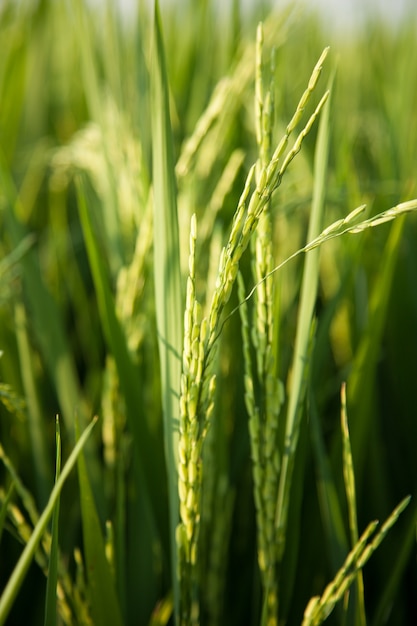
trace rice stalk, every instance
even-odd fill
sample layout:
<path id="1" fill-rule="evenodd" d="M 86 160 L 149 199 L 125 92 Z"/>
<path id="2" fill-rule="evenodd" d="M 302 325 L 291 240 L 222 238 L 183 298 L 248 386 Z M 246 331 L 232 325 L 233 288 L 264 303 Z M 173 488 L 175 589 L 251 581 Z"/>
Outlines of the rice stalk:
<path id="1" fill-rule="evenodd" d="M 200 504 L 202 477 L 201 461 L 202 447 L 207 431 L 210 414 L 213 408 L 212 398 L 214 393 L 215 380 L 214 375 L 209 383 L 209 390 L 206 394 L 206 403 L 210 397 L 211 403 L 201 407 L 202 381 L 204 358 L 204 343 L 207 324 L 201 322 L 201 308 L 195 297 L 195 247 L 197 235 L 196 215 L 191 220 L 190 239 L 189 274 L 187 282 L 187 292 L 184 319 L 184 342 L 181 382 L 179 442 L 178 488 L 180 504 L 180 523 L 177 529 L 178 558 L 181 589 L 180 624 L 198 624 L 200 617 L 198 586 L 198 568 L 197 555 L 200 524 Z M 203 409 L 204 421 L 201 420 L 198 411 Z"/>
<path id="2" fill-rule="evenodd" d="M 395 220 L 401 216 L 412 212 L 417 211 L 417 199 L 413 199 L 399 204 L 370 218 L 354 224 L 350 224 L 350 222 L 355 222 L 359 216 L 366 210 L 366 205 L 362 205 L 354 209 L 344 218 L 338 219 L 323 230 L 319 235 L 302 247 L 298 249 L 276 266 L 260 281 L 254 285 L 246 295 L 244 299 L 226 316 L 220 326 L 219 335 L 225 323 L 239 310 L 243 304 L 251 299 L 262 282 L 275 273 L 280 270 L 291 261 L 304 253 L 310 252 L 318 247 L 331 240 L 346 234 L 357 234 L 375 226 Z"/>
<path id="3" fill-rule="evenodd" d="M 385 537 L 391 528 L 396 522 L 401 514 L 408 505 L 410 500 L 410 495 L 403 500 L 399 504 L 384 523 L 378 533 L 371 539 L 378 525 L 377 521 L 371 522 L 367 527 L 347 557 L 343 565 L 338 572 L 332 582 L 327 585 L 322 595 L 313 597 L 309 602 L 304 613 L 302 626 L 317 626 L 323 622 L 330 614 L 333 610 L 337 602 L 341 600 L 348 589 L 366 563 Z"/>
<path id="4" fill-rule="evenodd" d="M 246 252 L 228 250 L 240 266 L 217 300 L 221 315 L 210 317 L 219 257 L 227 231 L 244 161 L 252 151 L 250 94 L 256 45 L 244 41 L 249 11 L 239 14 L 239 0 L 233 0 L 233 25 L 227 8 L 219 21 L 211 0 L 193 13 L 190 2 L 165 7 L 171 105 L 177 106 L 171 125 L 180 156 L 175 172 L 179 179 L 180 251 L 187 250 L 190 218 L 195 211 L 193 269 L 187 272 L 184 253 L 181 272 L 195 275 L 187 313 L 191 312 L 189 363 L 203 370 L 196 391 L 194 373 L 186 370 L 181 408 L 198 418 L 181 424 L 185 458 L 180 478 L 174 471 L 171 492 L 187 492 L 179 531 L 192 520 L 196 563 L 189 568 L 190 597 L 199 603 L 199 622 L 217 626 L 258 622 L 268 583 L 259 566 L 274 557 L 273 550 L 255 550 L 271 539 L 265 498 L 282 466 L 283 411 L 281 407 L 278 438 L 263 422 L 276 390 L 267 380 L 277 381 L 292 352 L 301 263 L 293 263 L 275 281 L 276 261 L 270 261 L 268 213 L 274 205 L 273 226 L 281 258 L 315 254 L 326 240 L 330 271 L 321 266 L 322 289 L 317 304 L 320 345 L 315 344 L 310 370 L 305 369 L 299 399 L 309 384 L 308 420 L 302 423 L 290 491 L 290 512 L 279 586 L 279 619 L 291 623 L 314 584 L 327 576 L 326 546 L 317 545 L 323 531 L 332 549 L 330 580 L 352 547 L 355 512 L 350 502 L 345 522 L 331 462 L 341 463 L 324 449 L 335 423 L 331 403 L 340 388 L 341 368 L 353 367 L 348 383 L 349 425 L 355 468 L 357 505 L 362 518 L 371 508 L 384 509 L 390 499 L 415 490 L 413 448 L 417 430 L 412 414 L 415 355 L 401 347 L 416 344 L 414 217 L 396 222 L 380 255 L 384 232 L 372 233 L 360 211 L 331 225 L 297 251 L 305 220 L 297 218 L 310 201 L 311 154 L 304 149 L 275 198 L 269 197 L 250 231 Z M 174 519 L 167 499 L 161 416 L 161 381 L 154 321 L 156 305 L 151 288 L 153 201 L 148 173 L 152 168 L 150 133 L 158 111 L 147 90 L 156 76 L 146 56 L 152 20 L 142 2 L 136 19 L 122 24 L 111 0 L 104 14 L 78 1 L 71 6 L 49 0 L 29 4 L 5 0 L 0 7 L 0 128 L 3 178 L 0 193 L 0 346 L 1 443 L 13 460 L 20 483 L 3 468 L 6 481 L 0 489 L 3 566 L 12 570 L 16 541 L 25 545 L 40 514 L 31 517 L 21 485 L 38 497 L 32 460 L 53 459 L 50 428 L 40 428 L 59 404 L 66 427 L 72 430 L 74 407 L 86 402 L 103 413 L 102 430 L 92 449 L 100 477 L 93 486 L 101 521 L 110 513 L 104 550 L 126 622 L 168 624 L 178 601 L 173 525 L 168 539 L 168 518 Z M 332 94 L 333 155 L 326 184 L 330 223 L 347 207 L 370 201 L 373 214 L 415 195 L 415 120 L 415 20 L 409 20 L 399 35 L 373 27 L 343 43 L 338 88 Z M 411 512 L 398 551 L 394 536 L 380 557 L 383 566 L 369 569 L 368 619 L 376 626 L 388 618 L 402 624 L 410 614 L 409 592 L 402 579 L 411 572 L 416 513 Z M 291 104 L 312 50 L 323 44 L 317 21 L 298 19 L 284 49 L 279 49 L 289 29 L 281 25 L 281 13 L 264 23 L 265 46 L 277 45 L 277 126 L 293 118 Z M 77 547 L 71 564 L 79 517 L 74 483 L 61 504 L 71 513 L 61 526 L 58 587 L 59 619 L 66 624 L 93 624 L 88 602 L 88 564 Z M 243 205 L 243 219 L 235 243 L 240 241 L 252 196 L 262 187 L 275 145 L 267 143 L 268 83 L 255 80 L 257 157 Z M 22 602 L 31 605 L 34 622 L 42 608 L 51 535 L 45 531 L 32 568 L 22 591 Z M 221 334 L 237 279 L 239 292 L 246 371 L 243 380 L 238 327 Z M 93 189 L 86 202 L 84 223 L 74 209 L 73 169 L 87 173 Z M 354 606 L 358 571 L 345 571 L 350 590 L 339 581 L 324 599 L 330 611 L 337 594 Z M 324 524 L 318 512 L 309 452 L 309 425 L 313 431 Z M 353 242 L 335 239 L 360 222 L 369 232 Z M 186 434 L 195 428 L 202 441 L 198 460 Z M 269 445 L 275 438 L 276 474 L 267 473 Z M 189 136 L 189 130 L 210 90 L 214 97 Z M 179 290 L 178 326 L 181 330 L 184 304 Z M 292 150 L 287 137 L 278 170 Z M 183 450 L 165 431 L 174 456 Z M 178 394 L 173 401 L 179 430 L 181 417 Z M 247 298 L 240 271 L 254 291 Z M 182 339 L 179 331 L 177 362 L 181 365 Z M 149 519 L 148 497 L 153 499 L 154 519 Z M 208 351 L 209 319 L 215 332 Z M 173 566 L 169 575 L 166 561 L 170 548 Z M 365 435 L 378 417 L 372 439 Z M 156 529 L 166 538 L 162 551 Z M 197 493 L 200 502 L 186 514 Z M 335 449 L 343 440 L 337 428 Z M 101 268 L 93 259 L 95 251 L 101 258 Z M 222 64 L 226 52 L 231 71 Z M 142 478 L 134 473 L 143 462 Z M 372 481 L 370 497 L 363 489 Z"/>
<path id="5" fill-rule="evenodd" d="M 285 154 L 290 136 L 300 121 L 305 108 L 318 81 L 328 49 L 326 49 L 315 66 L 307 87 L 285 132 L 271 158 L 267 158 L 268 148 L 264 148 L 265 163 L 257 170 L 257 163 L 251 167 L 234 216 L 227 244 L 221 251 L 217 278 L 207 317 L 202 318 L 200 305 L 195 296 L 195 246 L 197 234 L 196 217 L 191 219 L 189 269 L 184 324 L 183 372 L 181 377 L 179 463 L 180 522 L 177 531 L 178 557 L 181 585 L 180 625 L 199 624 L 200 606 L 197 569 L 201 489 L 203 471 L 201 453 L 208 430 L 214 403 L 215 381 L 214 364 L 222 313 L 229 299 L 238 274 L 240 260 L 254 233 L 275 189 L 279 186 L 287 168 L 300 149 L 302 144 L 328 97 L 328 91 L 322 98 L 305 126 L 298 135 L 291 149 Z M 271 403 L 276 413 L 276 404 L 281 402 L 279 390 L 270 379 L 267 393 L 274 392 L 276 399 Z M 270 125 L 269 110 L 261 124 Z M 273 444 L 269 441 L 268 456 L 272 454 Z M 268 428 L 275 427 L 271 418 Z M 269 140 L 265 138 L 261 140 L 266 145 Z M 255 189 L 251 192 L 251 187 L 255 180 Z M 275 599 L 270 604 L 275 607 Z"/>
<path id="6" fill-rule="evenodd" d="M 284 400 L 284 390 L 282 382 L 275 376 L 276 366 L 273 347 L 274 325 L 273 307 L 275 299 L 273 281 L 269 278 L 261 283 L 262 287 L 257 291 L 252 320 L 249 324 L 247 306 L 240 308 L 241 316 L 245 371 L 245 397 L 248 414 L 257 528 L 258 561 L 263 591 L 263 606 L 261 623 L 265 626 L 275 626 L 278 622 L 277 542 L 274 528 L 275 504 L 278 485 L 280 463 L 277 436 L 279 414 Z M 259 155 L 257 167 L 259 173 L 270 161 L 274 110 L 273 95 L 273 81 L 265 94 L 265 71 L 263 65 L 263 26 L 259 24 L 257 34 L 257 50 L 255 91 L 256 133 Z M 254 236 L 252 250 L 253 255 L 252 270 L 254 281 L 259 283 L 272 267 L 272 236 L 270 206 L 269 202 L 265 207 Z M 238 274 L 240 298 L 244 292 L 243 278 Z M 256 364 L 252 363 L 251 348 L 256 352 Z M 274 76 L 274 66 L 271 58 L 270 75 Z"/>

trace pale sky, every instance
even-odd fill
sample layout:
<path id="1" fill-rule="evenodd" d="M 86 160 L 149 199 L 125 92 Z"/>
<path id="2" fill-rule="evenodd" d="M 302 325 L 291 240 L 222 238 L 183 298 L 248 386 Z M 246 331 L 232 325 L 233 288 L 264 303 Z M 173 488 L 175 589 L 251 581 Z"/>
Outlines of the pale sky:
<path id="1" fill-rule="evenodd" d="M 378 14 L 382 15 L 392 22 L 398 21 L 405 13 L 408 7 L 412 7 L 416 0 L 304 0 L 303 4 L 310 8 L 317 7 L 329 21 L 335 23 L 339 26 L 347 25 L 352 26 L 358 21 L 362 21 L 365 17 Z M 277 7 L 281 0 L 276 0 Z"/>
<path id="2" fill-rule="evenodd" d="M 390 23 L 395 24 L 406 12 L 407 8 L 414 8 L 414 15 L 416 15 L 416 0 L 274 0 L 275 7 L 284 6 L 292 3 L 305 6 L 310 9 L 316 8 L 322 13 L 325 20 L 331 27 L 344 29 L 349 28 L 357 24 L 362 22 L 364 18 L 374 15 L 383 15 Z M 114 0 L 121 8 L 124 14 L 129 14 L 137 4 L 138 0 Z M 258 0 L 241 0 L 243 6 L 255 6 Z M 160 0 L 161 9 L 167 3 L 180 3 L 182 0 Z M 229 0 L 213 0 L 223 6 Z M 101 0 L 89 0 L 94 4 L 99 5 Z M 151 7 L 154 0 L 147 0 Z"/>

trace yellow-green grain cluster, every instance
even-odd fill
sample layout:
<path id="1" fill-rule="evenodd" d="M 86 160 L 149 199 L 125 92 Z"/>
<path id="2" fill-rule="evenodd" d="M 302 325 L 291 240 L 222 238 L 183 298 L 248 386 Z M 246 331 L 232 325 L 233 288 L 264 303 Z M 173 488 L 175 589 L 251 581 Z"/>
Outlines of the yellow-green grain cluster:
<path id="1" fill-rule="evenodd" d="M 201 460 L 202 448 L 206 435 L 213 404 L 215 385 L 215 376 L 204 379 L 205 344 L 207 324 L 205 319 L 201 320 L 201 308 L 196 298 L 195 289 L 195 248 L 197 233 L 196 219 L 194 214 L 191 221 L 189 266 L 184 323 L 184 344 L 182 362 L 181 389 L 180 406 L 178 483 L 180 507 L 180 522 L 177 531 L 179 574 L 181 587 L 180 624 L 199 624 L 198 576 L 197 557 L 200 520 L 200 505 L 202 478 L 202 465 Z"/>
<path id="2" fill-rule="evenodd" d="M 326 620 L 334 608 L 336 604 L 343 596 L 349 588 L 353 581 L 369 559 L 398 518 L 407 506 L 411 497 L 407 497 L 397 506 L 385 522 L 378 533 L 370 540 L 378 525 L 378 521 L 374 521 L 368 524 L 368 525 L 332 581 L 326 587 L 322 595 L 311 598 L 305 610 L 302 626 L 317 626 Z"/>

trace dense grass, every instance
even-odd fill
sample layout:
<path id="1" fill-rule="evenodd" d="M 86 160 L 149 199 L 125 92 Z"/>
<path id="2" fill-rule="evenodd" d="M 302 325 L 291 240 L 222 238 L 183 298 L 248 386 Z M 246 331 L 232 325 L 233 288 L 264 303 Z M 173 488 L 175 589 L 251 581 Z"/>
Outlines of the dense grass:
<path id="1" fill-rule="evenodd" d="M 177 2 L 153 11 L 140 2 L 137 16 L 122 23 L 110 2 L 100 11 L 89 10 L 82 0 L 7 2 L 0 7 L 0 481 L 0 623 L 67 624 L 235 624 L 317 624 L 339 599 L 328 624 L 410 624 L 415 622 L 416 441 L 417 313 L 416 216 L 417 198 L 417 38 L 415 12 L 395 29 L 382 22 L 370 22 L 348 36 L 324 30 L 317 17 L 298 10 L 274 13 L 265 1 L 245 13 L 236 0 L 218 16 L 213 2 Z M 369 523 L 381 519 L 381 534 Z"/>

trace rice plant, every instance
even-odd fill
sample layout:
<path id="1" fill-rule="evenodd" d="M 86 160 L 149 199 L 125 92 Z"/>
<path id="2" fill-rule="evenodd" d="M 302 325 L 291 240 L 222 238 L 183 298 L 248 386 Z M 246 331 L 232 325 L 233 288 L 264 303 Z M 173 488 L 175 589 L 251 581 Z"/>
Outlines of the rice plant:
<path id="1" fill-rule="evenodd" d="M 417 373 L 415 273 L 417 129 L 412 109 L 417 96 L 415 20 L 407 19 L 394 30 L 377 21 L 344 37 L 327 31 L 316 16 L 297 7 L 276 11 L 267 3 L 246 9 L 236 0 L 220 12 L 215 3 L 139 4 L 133 14 L 121 14 L 110 0 L 98 9 L 80 0 L 68 3 L 5 1 L 0 9 L 1 56 L 0 61 L 0 464 L 0 624 L 26 623 L 43 624 L 255 625 L 408 624 L 414 620 L 416 506 L 414 380 Z"/>

